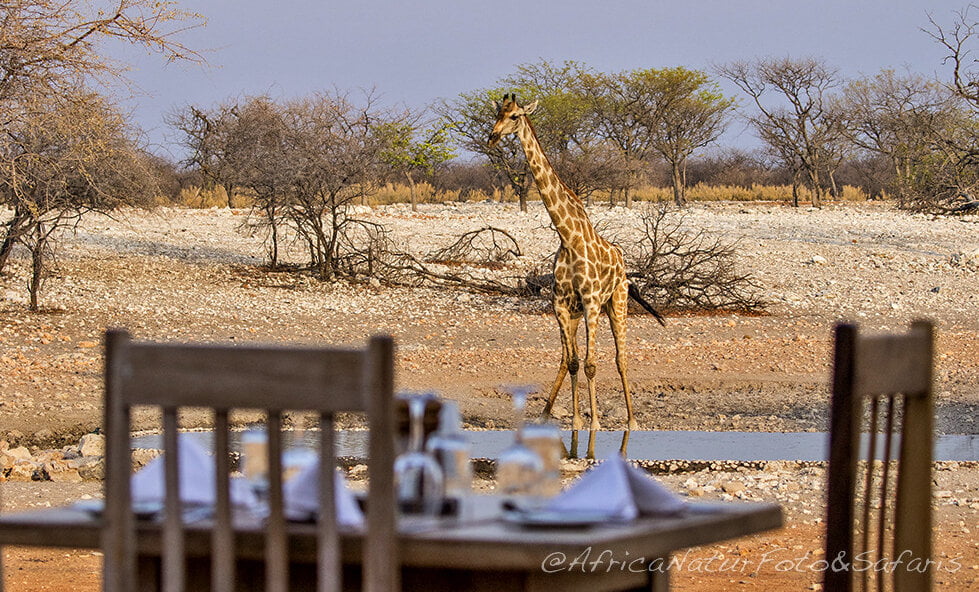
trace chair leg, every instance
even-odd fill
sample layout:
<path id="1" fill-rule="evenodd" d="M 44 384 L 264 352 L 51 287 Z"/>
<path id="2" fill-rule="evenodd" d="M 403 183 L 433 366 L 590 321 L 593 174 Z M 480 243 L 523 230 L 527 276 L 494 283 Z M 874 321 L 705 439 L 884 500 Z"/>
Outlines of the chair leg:
<path id="1" fill-rule="evenodd" d="M 668 555 L 662 558 L 662 569 L 651 569 L 646 572 L 649 574 L 648 589 L 651 592 L 669 592 L 670 588 L 670 576 L 668 567 L 670 564 L 670 556 Z"/>

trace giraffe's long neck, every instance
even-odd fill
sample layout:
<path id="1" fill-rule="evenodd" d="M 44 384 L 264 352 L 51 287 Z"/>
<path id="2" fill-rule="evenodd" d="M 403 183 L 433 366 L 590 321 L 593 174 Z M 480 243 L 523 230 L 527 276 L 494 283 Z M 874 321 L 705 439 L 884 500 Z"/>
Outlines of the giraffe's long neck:
<path id="1" fill-rule="evenodd" d="M 539 141 L 528 118 L 525 116 L 518 130 L 518 135 L 544 204 L 564 246 L 571 247 L 594 231 L 581 200 L 561 181 L 544 153 Z"/>

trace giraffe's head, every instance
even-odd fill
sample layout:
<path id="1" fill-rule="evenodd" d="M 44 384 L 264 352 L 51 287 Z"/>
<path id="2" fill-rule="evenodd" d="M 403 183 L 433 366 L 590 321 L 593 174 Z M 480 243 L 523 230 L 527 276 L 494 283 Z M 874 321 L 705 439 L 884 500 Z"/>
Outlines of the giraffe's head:
<path id="1" fill-rule="evenodd" d="M 497 110 L 497 118 L 494 126 L 489 136 L 488 145 L 492 148 L 505 136 L 516 132 L 519 127 L 521 122 L 521 118 L 532 113 L 537 106 L 538 102 L 536 100 L 524 107 L 518 105 L 515 98 L 515 94 L 505 94 L 502 103 L 494 101 L 494 106 Z"/>

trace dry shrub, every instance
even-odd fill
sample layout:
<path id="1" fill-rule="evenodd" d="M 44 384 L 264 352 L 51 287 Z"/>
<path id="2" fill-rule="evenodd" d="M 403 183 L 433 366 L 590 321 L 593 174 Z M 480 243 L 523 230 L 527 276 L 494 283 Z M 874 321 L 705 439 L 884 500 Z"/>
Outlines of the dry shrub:
<path id="1" fill-rule="evenodd" d="M 637 242 L 623 245 L 630 278 L 644 298 L 662 309 L 699 311 L 712 310 L 730 310 L 755 314 L 765 309 L 765 303 L 758 294 L 761 287 L 750 274 L 738 271 L 736 267 L 736 244 L 725 243 L 711 236 L 704 229 L 694 230 L 684 228 L 682 211 L 669 206 L 648 206 L 641 212 L 642 234 Z"/>
<path id="2" fill-rule="evenodd" d="M 518 242 L 513 236 L 504 230 L 493 227 L 485 227 L 481 229 L 467 232 L 458 238 L 456 242 L 449 246 L 431 253 L 426 257 L 426 261 L 436 263 L 473 263 L 486 265 L 499 263 L 522 255 Z M 497 268 L 500 266 L 492 265 Z"/>

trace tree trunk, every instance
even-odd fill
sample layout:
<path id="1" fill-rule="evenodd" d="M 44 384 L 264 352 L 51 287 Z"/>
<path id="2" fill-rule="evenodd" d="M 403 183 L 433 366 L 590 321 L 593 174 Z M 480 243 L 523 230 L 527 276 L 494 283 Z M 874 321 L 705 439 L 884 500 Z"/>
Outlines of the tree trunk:
<path id="1" fill-rule="evenodd" d="M 681 207 L 685 205 L 683 174 L 679 161 L 673 161 L 671 164 L 671 179 L 675 205 Z"/>
<path id="2" fill-rule="evenodd" d="M 42 225 L 38 224 L 37 229 L 38 236 L 31 253 L 32 257 L 31 276 L 29 283 L 29 290 L 30 296 L 29 309 L 36 312 L 39 308 L 39 294 L 43 280 L 44 264 L 43 252 L 46 244 L 46 238 L 44 234 Z"/>
<path id="3" fill-rule="evenodd" d="M 811 168 L 808 172 L 810 188 L 812 192 L 811 201 L 813 207 L 821 207 L 822 203 L 822 188 L 819 179 L 818 171 Z"/>
<path id="4" fill-rule="evenodd" d="M 410 190 L 410 197 L 411 209 L 413 212 L 417 212 L 417 206 L 416 185 L 410 172 L 406 170 L 405 175 L 408 181 Z"/>
<path id="5" fill-rule="evenodd" d="M 25 229 L 25 224 L 28 220 L 28 216 L 17 209 L 15 209 L 13 218 L 7 224 L 7 231 L 0 246 L 0 274 L 4 270 L 13 249 L 19 238 Z"/>
<path id="6" fill-rule="evenodd" d="M 525 183 L 521 187 L 518 194 L 519 206 L 521 212 L 528 212 L 528 196 L 530 189 L 529 184 Z"/>
<path id="7" fill-rule="evenodd" d="M 634 171 L 628 172 L 627 186 L 623 189 L 624 195 L 624 201 L 626 209 L 631 209 L 633 204 L 633 196 L 631 190 L 638 182 L 638 175 Z"/>
<path id="8" fill-rule="evenodd" d="M 799 170 L 793 170 L 792 175 L 792 203 L 793 207 L 799 207 L 799 196 L 800 174 Z"/>
<path id="9" fill-rule="evenodd" d="M 266 214 L 270 229 L 270 245 L 269 250 L 270 268 L 275 269 L 278 265 L 278 222 L 276 218 L 276 211 L 275 206 L 270 204 L 265 208 Z"/>
<path id="10" fill-rule="evenodd" d="M 830 194 L 833 199 L 836 200 L 840 199 L 841 194 L 838 186 L 836 182 L 834 172 L 830 171 L 828 175 L 830 183 Z"/>

